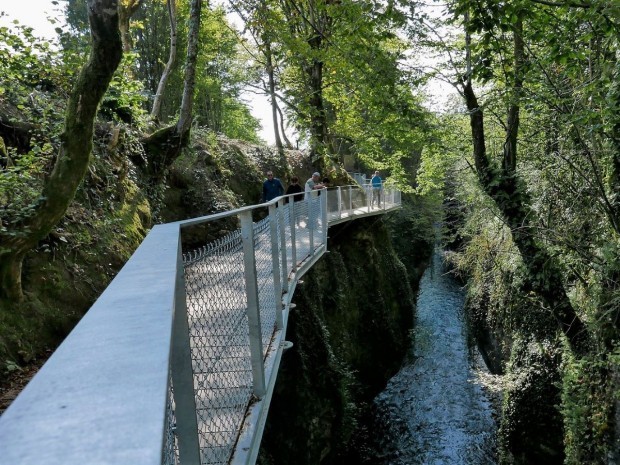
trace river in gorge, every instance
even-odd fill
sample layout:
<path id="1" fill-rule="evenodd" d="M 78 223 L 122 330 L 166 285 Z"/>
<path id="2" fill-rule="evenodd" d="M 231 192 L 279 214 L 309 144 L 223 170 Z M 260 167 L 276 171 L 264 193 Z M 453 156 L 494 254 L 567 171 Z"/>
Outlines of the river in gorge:
<path id="1" fill-rule="evenodd" d="M 496 463 L 496 425 L 492 399 L 497 397 L 497 379 L 488 372 L 476 348 L 469 345 L 463 316 L 464 292 L 456 281 L 444 270 L 442 253 L 436 249 L 431 263 L 421 279 L 410 352 L 402 368 L 388 383 L 385 389 L 375 398 L 367 437 L 371 444 L 367 443 L 359 463 L 370 465 L 489 465 Z"/>

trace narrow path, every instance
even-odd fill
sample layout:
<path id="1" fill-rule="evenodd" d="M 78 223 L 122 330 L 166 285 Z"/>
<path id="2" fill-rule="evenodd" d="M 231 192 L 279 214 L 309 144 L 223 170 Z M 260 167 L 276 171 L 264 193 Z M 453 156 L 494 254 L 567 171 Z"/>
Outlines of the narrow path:
<path id="1" fill-rule="evenodd" d="M 373 463 L 396 465 L 440 465 L 457 464 L 486 465 L 495 464 L 495 443 L 496 427 L 492 415 L 492 408 L 476 370 L 480 369 L 480 357 L 472 356 L 468 347 L 462 313 L 464 298 L 463 292 L 454 280 L 443 272 L 441 254 L 436 250 L 431 264 L 422 278 L 417 304 L 417 314 L 410 357 L 401 370 L 389 382 L 387 387 L 375 400 L 377 415 L 376 421 L 386 434 L 379 441 L 379 450 Z"/>

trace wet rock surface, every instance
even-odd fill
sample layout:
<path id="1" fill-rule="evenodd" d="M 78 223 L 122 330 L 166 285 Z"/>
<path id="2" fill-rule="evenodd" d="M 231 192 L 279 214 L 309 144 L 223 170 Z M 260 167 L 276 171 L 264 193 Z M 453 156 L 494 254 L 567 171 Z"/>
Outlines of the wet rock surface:
<path id="1" fill-rule="evenodd" d="M 422 278 L 418 300 L 416 320 L 410 356 L 402 368 L 389 382 L 386 389 L 375 398 L 372 432 L 374 447 L 364 462 L 379 465 L 410 465 L 469 464 L 484 465 L 496 463 L 496 432 L 491 391 L 486 386 L 490 376 L 477 353 L 468 347 L 465 325 L 462 316 L 464 293 L 453 279 L 443 271 L 441 253 L 435 252 L 432 263 Z"/>

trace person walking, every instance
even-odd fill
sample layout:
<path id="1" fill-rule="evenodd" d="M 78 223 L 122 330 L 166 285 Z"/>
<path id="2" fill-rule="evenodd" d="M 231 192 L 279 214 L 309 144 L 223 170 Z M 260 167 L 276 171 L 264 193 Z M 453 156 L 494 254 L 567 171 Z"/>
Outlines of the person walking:
<path id="1" fill-rule="evenodd" d="M 372 195 L 371 207 L 374 206 L 376 200 L 377 208 L 381 206 L 382 180 L 379 171 L 375 171 L 375 172 L 371 179 Z"/>
<path id="2" fill-rule="evenodd" d="M 263 182 L 263 202 L 267 202 L 275 198 L 284 194 L 284 188 L 281 182 L 278 178 L 275 178 L 272 171 L 267 171 L 266 175 L 267 179 Z"/>
<path id="3" fill-rule="evenodd" d="M 303 189 L 299 183 L 299 178 L 295 176 L 291 178 L 291 183 L 288 187 L 286 191 L 286 195 L 293 195 L 287 198 L 287 203 L 290 202 L 294 203 L 293 207 L 295 223 L 298 227 L 301 224 L 302 208 L 299 204 L 295 206 L 295 202 L 303 201 Z"/>
<path id="4" fill-rule="evenodd" d="M 300 194 L 304 191 L 303 190 L 302 188 L 299 184 L 299 178 L 295 176 L 291 178 L 291 183 L 288 187 L 285 193 L 286 195 L 297 194 L 292 197 L 292 200 L 295 202 L 302 200 L 303 200 L 303 195 Z"/>

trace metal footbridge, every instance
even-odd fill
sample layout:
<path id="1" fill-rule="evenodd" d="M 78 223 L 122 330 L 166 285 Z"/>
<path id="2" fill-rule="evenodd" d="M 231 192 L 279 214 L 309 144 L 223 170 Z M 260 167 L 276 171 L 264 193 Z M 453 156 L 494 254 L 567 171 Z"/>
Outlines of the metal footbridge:
<path id="1" fill-rule="evenodd" d="M 347 186 L 309 193 L 298 202 L 283 196 L 270 202 L 189 220 L 155 226 L 106 290 L 0 419 L 0 465 L 160 465 L 255 464 L 282 353 L 292 345 L 285 338 L 292 298 L 300 278 L 326 251 L 328 226 L 362 217 L 382 214 L 400 207 L 400 191 L 384 186 L 379 199 L 373 197 L 370 186 Z M 208 244 L 192 250 L 183 250 L 182 242 Z"/>

